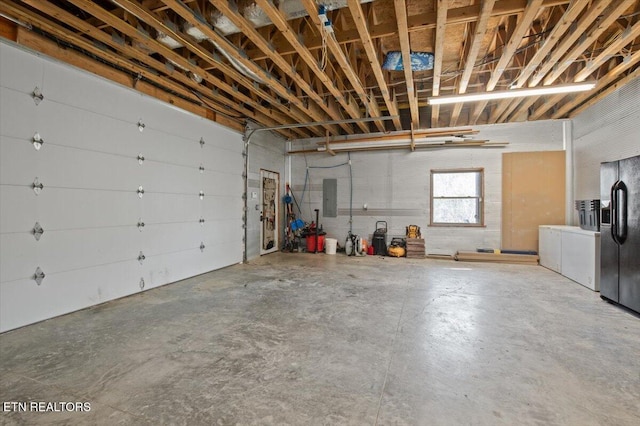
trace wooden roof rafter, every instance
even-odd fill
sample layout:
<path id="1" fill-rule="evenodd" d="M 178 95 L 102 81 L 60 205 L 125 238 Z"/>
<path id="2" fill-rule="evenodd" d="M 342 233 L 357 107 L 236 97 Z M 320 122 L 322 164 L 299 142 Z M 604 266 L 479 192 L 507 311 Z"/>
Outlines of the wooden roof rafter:
<path id="1" fill-rule="evenodd" d="M 278 52 L 273 50 L 271 43 L 267 42 L 253 26 L 242 16 L 230 8 L 226 0 L 208 0 L 219 10 L 235 25 L 242 30 L 245 35 L 250 38 L 253 43 L 260 47 L 284 74 L 291 78 L 307 95 L 311 97 L 319 109 L 317 110 L 309 105 L 306 109 L 313 120 L 317 122 L 329 121 L 327 117 L 337 120 L 345 118 L 340 116 L 338 111 L 329 107 L 317 93 L 313 90 L 312 86 L 293 70 L 287 62 Z M 241 62 L 246 66 L 254 69 L 251 70 L 265 76 L 267 82 L 271 79 L 262 69 L 256 69 L 255 62 L 248 58 L 243 57 Z M 300 100 L 290 94 L 285 87 L 283 97 L 288 99 L 295 105 L 304 107 Z M 180 7 L 177 0 L 163 0 L 173 8 Z M 324 125 L 334 134 L 339 134 L 337 126 L 333 125 Z M 339 125 L 348 133 L 352 132 L 351 128 L 346 124 Z M 207 33 L 214 33 L 216 38 L 224 39 L 207 27 Z M 274 84 L 270 87 L 277 89 L 279 84 Z M 322 115 L 317 111 L 323 111 Z M 182 16 L 186 19 L 188 16 Z M 304 120 L 299 121 L 304 123 Z"/>
<path id="2" fill-rule="evenodd" d="M 469 52 L 466 57 L 464 70 L 458 86 L 458 94 L 465 94 L 476 64 L 477 59 L 486 33 L 489 21 L 495 2 L 495 0 L 485 0 L 482 4 L 479 19 L 475 27 L 472 38 L 473 40 Z M 463 104 L 458 102 L 454 107 L 450 121 L 450 126 L 455 127 L 457 123 Z"/>
<path id="3" fill-rule="evenodd" d="M 345 75 L 358 96 L 362 104 L 368 113 L 368 116 L 373 118 L 382 116 L 377 103 L 369 97 L 352 65 L 352 62 L 348 60 L 345 54 L 333 35 L 331 34 L 326 36 L 326 41 L 329 49 L 333 55 L 337 63 L 342 67 L 342 71 Z M 302 3 L 306 10 L 312 22 L 315 24 L 319 31 L 324 31 L 322 22 L 320 22 L 317 12 L 317 6 L 314 0 L 302 0 Z M 379 131 L 384 132 L 385 128 L 383 121 L 374 121 Z M 368 125 L 366 128 L 365 132 L 368 132 Z M 266 0 L 258 0 L 260 2 Z"/>
<path id="4" fill-rule="evenodd" d="M 490 78 L 486 86 L 486 91 L 493 91 L 497 85 L 505 70 L 513 58 L 517 48 L 519 47 L 525 34 L 529 31 L 531 24 L 542 7 L 544 0 L 530 0 L 519 21 L 516 25 L 511 25 L 512 34 L 507 43 L 498 61 L 495 66 Z M 470 124 L 475 124 L 488 102 L 486 101 L 479 101 L 476 105 L 470 120 Z"/>
<path id="5" fill-rule="evenodd" d="M 448 5 L 448 0 L 437 0 L 437 13 L 435 34 L 434 57 L 434 62 L 432 86 L 432 96 L 438 96 L 440 92 L 440 83 L 442 72 L 442 68 L 444 53 L 444 44 Z M 431 127 L 434 128 L 439 127 L 439 105 L 433 105 L 431 111 Z"/>

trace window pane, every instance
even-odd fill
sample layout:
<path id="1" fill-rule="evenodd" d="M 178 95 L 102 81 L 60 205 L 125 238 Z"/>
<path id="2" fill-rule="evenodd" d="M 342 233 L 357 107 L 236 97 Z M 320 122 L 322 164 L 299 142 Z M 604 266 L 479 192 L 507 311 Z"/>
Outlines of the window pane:
<path id="1" fill-rule="evenodd" d="M 470 199 L 433 199 L 433 223 L 476 224 L 480 224 L 479 209 L 479 199 L 475 198 Z"/>
<path id="2" fill-rule="evenodd" d="M 471 196 L 473 197 L 480 196 L 480 172 L 459 172 L 445 173 L 435 172 L 433 175 L 433 192 L 432 197 L 448 197 Z"/>

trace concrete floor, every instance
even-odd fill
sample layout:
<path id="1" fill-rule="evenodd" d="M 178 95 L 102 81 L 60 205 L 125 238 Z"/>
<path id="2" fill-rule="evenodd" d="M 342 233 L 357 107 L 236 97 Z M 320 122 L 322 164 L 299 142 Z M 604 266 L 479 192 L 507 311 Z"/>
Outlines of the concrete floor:
<path id="1" fill-rule="evenodd" d="M 0 401 L 91 402 L 90 413 L 0 412 L 0 424 L 157 424 L 222 425 L 233 424 L 354 425 L 512 425 L 516 424 L 601 425 L 640 425 L 640 318 L 600 300 L 599 295 L 543 267 L 480 264 L 445 261 L 277 253 L 269 256 L 11 332 L 0 336 Z"/>

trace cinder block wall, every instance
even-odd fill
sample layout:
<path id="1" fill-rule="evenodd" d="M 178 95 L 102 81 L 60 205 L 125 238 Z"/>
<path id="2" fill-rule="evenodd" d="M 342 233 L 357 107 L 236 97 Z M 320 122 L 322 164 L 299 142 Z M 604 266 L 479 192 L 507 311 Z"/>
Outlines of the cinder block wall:
<path id="1" fill-rule="evenodd" d="M 473 137 L 498 142 L 510 142 L 506 148 L 425 150 L 412 152 L 406 151 L 360 152 L 351 155 L 353 183 L 353 232 L 370 240 L 377 220 L 387 221 L 389 228 L 388 238 L 405 235 L 405 225 L 414 224 L 421 226 L 428 253 L 453 253 L 457 250 L 474 250 L 479 247 L 500 248 L 502 173 L 502 153 L 520 151 L 546 151 L 563 150 L 563 121 L 554 121 L 472 126 L 481 132 Z M 484 168 L 485 186 L 485 228 L 429 227 L 430 169 Z M 350 190 L 348 165 L 325 170 L 310 168 L 302 207 L 304 218 L 310 222 L 315 208 L 322 209 L 322 182 L 324 178 L 338 178 L 338 218 L 321 217 L 320 221 L 329 235 L 344 243 L 349 227 L 349 204 Z M 327 154 L 292 155 L 292 179 L 296 196 L 301 197 L 308 167 L 324 167 L 345 163 L 348 154 L 339 154 L 334 157 Z M 294 148 L 303 149 L 317 146 L 314 141 L 294 144 Z M 367 203 L 367 211 L 362 207 Z"/>

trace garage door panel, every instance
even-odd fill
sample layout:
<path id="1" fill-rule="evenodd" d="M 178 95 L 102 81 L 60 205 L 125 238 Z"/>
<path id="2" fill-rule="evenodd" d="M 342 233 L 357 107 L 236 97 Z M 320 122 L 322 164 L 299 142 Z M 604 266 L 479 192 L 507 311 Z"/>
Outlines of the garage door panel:
<path id="1" fill-rule="evenodd" d="M 14 281 L 0 284 L 0 332 L 5 331 L 42 320 L 71 312 L 121 297 L 129 295 L 140 291 L 139 282 L 140 277 L 139 273 L 140 269 L 137 262 L 126 262 L 112 265 L 107 265 L 57 274 L 46 273 L 41 285 L 30 279 Z"/>
<path id="2" fill-rule="evenodd" d="M 2 113 L 0 116 L 0 135 L 10 136 L 24 140 L 26 144 L 38 130 L 40 113 L 32 98 L 29 95 L 2 87 L 0 90 L 0 110 Z"/>
<path id="3" fill-rule="evenodd" d="M 242 216 L 243 200 L 239 197 L 225 197 L 205 196 L 203 203 L 205 220 L 214 220 L 236 219 Z M 255 212 L 259 215 L 259 211 L 252 210 L 248 213 Z"/>
<path id="4" fill-rule="evenodd" d="M 113 153 L 130 157 L 134 162 L 139 152 L 140 147 L 138 127 L 134 124 L 115 119 L 89 111 L 82 110 L 65 105 L 57 104 L 55 110 L 49 114 L 43 114 L 39 131 L 45 140 L 55 144 L 100 152 Z"/>
<path id="5" fill-rule="evenodd" d="M 38 198 L 33 192 L 31 188 L 24 186 L 12 186 L 0 185 L 0 207 L 2 207 L 2 212 L 0 215 L 0 233 L 15 232 L 28 232 L 39 219 L 38 210 Z"/>
<path id="6" fill-rule="evenodd" d="M 148 158 L 153 161 L 190 166 L 197 169 L 201 162 L 202 150 L 197 140 L 192 140 L 170 134 L 153 129 L 145 130 L 140 140 L 142 152 L 148 153 Z"/>
<path id="7" fill-rule="evenodd" d="M 143 174 L 141 177 L 144 181 L 145 190 L 152 192 L 171 193 L 190 194 L 197 198 L 200 190 L 202 190 L 201 179 L 199 171 L 195 168 L 190 168 L 168 164 L 149 161 L 144 163 L 143 170 Z"/>
<path id="8" fill-rule="evenodd" d="M 67 188 L 80 188 L 106 190 L 136 191 L 142 178 L 141 168 L 137 161 L 119 156 L 95 152 L 70 149 L 65 147 L 54 146 L 42 152 L 39 174 L 43 183 L 49 186 Z"/>
<path id="9" fill-rule="evenodd" d="M 10 48 L 5 45 L 0 45 L 0 86 L 5 87 L 10 87 L 25 93 L 31 93 L 36 86 L 43 88 L 43 72 L 44 66 L 41 59 L 29 53 L 15 49 Z M 16 63 L 21 63 L 20 67 L 15 66 Z"/>
<path id="10" fill-rule="evenodd" d="M 38 164 L 41 157 L 40 153 L 34 149 L 32 145 L 27 141 L 5 136 L 0 136 L 0 184 L 24 185 L 28 185 L 33 182 L 35 177 L 38 176 Z"/>
<path id="11" fill-rule="evenodd" d="M 203 254 L 198 248 L 179 252 L 153 255 L 148 257 L 145 261 L 144 267 L 146 271 L 145 282 L 145 289 L 153 288 L 180 280 L 205 272 L 202 268 L 201 261 Z"/>
<path id="12" fill-rule="evenodd" d="M 141 202 L 141 217 L 145 223 L 154 224 L 173 222 L 198 222 L 202 214 L 203 210 L 202 205 L 204 201 L 195 194 L 191 196 L 157 193 L 145 194 L 144 198 Z"/>
<path id="13" fill-rule="evenodd" d="M 241 176 L 244 168 L 243 158 L 241 153 L 222 149 L 216 150 L 205 147 L 205 151 L 202 156 L 205 169 L 210 171 L 214 170 L 220 173 L 239 175 Z"/>
<path id="14" fill-rule="evenodd" d="M 216 195 L 214 196 L 237 197 L 241 197 L 243 192 L 243 187 L 241 177 L 222 173 L 210 172 L 205 172 L 202 183 L 205 194 Z"/>
<path id="15" fill-rule="evenodd" d="M 243 255 L 241 242 L 235 242 L 233 243 L 216 243 L 208 245 L 206 250 L 204 251 L 202 259 L 202 268 L 204 272 L 215 270 L 230 265 L 242 262 Z"/>
<path id="16" fill-rule="evenodd" d="M 136 226 L 140 216 L 142 201 L 133 190 L 128 192 L 116 191 L 77 190 L 47 188 L 38 196 L 39 216 L 42 226 L 46 229 L 58 230 L 84 228 L 96 228 L 116 226 Z"/>
<path id="17" fill-rule="evenodd" d="M 158 225 L 147 225 L 142 233 L 143 241 L 143 252 L 152 256 L 165 253 L 194 249 L 199 247 L 202 240 L 203 234 L 199 223 L 196 222 L 192 223 L 173 223 Z"/>
<path id="18" fill-rule="evenodd" d="M 235 241 L 241 241 L 243 236 L 244 232 L 241 226 L 242 222 L 238 220 L 227 220 L 223 221 L 217 221 L 205 222 L 203 232 L 209 242 L 216 243 L 227 243 Z"/>
<path id="19" fill-rule="evenodd" d="M 38 260 L 39 256 L 36 250 L 38 244 L 33 235 L 23 231 L 23 233 L 0 234 L 0 251 L 2 254 L 0 265 L 0 282 L 4 282 L 12 280 L 29 278 L 34 274 L 38 264 Z"/>
<path id="20" fill-rule="evenodd" d="M 128 259 L 136 260 L 139 252 L 134 243 L 138 232 L 135 227 L 123 228 L 108 228 L 84 229 L 47 232 L 41 239 L 37 247 L 39 262 L 43 270 L 54 273 L 67 271 L 124 261 Z"/>

